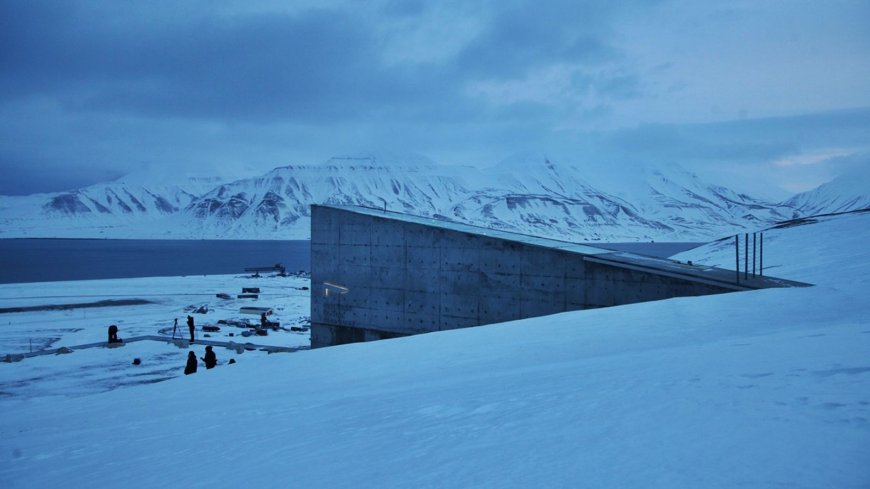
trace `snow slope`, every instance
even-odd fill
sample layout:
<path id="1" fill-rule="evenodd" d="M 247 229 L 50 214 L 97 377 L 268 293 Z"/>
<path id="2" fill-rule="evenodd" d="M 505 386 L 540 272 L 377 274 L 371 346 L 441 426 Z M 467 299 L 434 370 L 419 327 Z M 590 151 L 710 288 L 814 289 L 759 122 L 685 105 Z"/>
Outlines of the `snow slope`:
<path id="1" fill-rule="evenodd" d="M 839 176 L 832 181 L 824 184 L 813 190 L 801 193 L 788 200 L 785 204 L 798 210 L 799 214 L 805 216 L 825 213 L 844 212 L 859 209 L 870 209 L 870 158 L 861 165 L 851 169 L 844 174 Z"/>
<path id="2" fill-rule="evenodd" d="M 192 376 L 91 395 L 0 399 L 0 484 L 4 487 L 318 487 L 341 488 L 475 487 L 716 488 L 866 488 L 870 483 L 870 308 L 869 213 L 858 213 L 765 232 L 765 263 L 780 277 L 811 282 L 817 286 L 686 298 L 562 314 L 490 326 L 251 359 Z M 713 246 L 684 257 L 699 262 L 705 256 L 727 265 L 732 250 Z M 78 353 L 53 358 L 60 363 Z"/>

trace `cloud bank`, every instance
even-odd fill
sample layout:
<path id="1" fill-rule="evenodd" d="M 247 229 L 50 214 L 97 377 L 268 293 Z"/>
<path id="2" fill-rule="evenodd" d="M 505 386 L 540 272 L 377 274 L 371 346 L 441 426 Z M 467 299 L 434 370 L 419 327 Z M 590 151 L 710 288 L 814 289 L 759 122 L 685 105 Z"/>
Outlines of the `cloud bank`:
<path id="1" fill-rule="evenodd" d="M 676 162 L 720 179 L 732 174 L 778 192 L 814 186 L 833 176 L 823 172 L 801 177 L 795 166 L 774 164 L 808 155 L 823 155 L 817 165 L 867 152 L 870 139 L 870 31 L 862 19 L 870 18 L 870 5 L 863 2 L 729 2 L 728 7 L 684 1 L 419 2 L 413 1 L 246 2 L 200 1 L 129 3 L 78 0 L 68 2 L 3 0 L 0 4 L 0 160 L 5 174 L 0 193 L 16 194 L 72 188 L 126 173 L 143 164 L 208 169 L 240 166 L 264 169 L 292 163 L 318 161 L 338 153 L 384 149 L 422 153 L 444 163 L 489 166 L 515 152 L 531 148 L 562 154 L 573 160 L 607 160 L 618 164 Z"/>

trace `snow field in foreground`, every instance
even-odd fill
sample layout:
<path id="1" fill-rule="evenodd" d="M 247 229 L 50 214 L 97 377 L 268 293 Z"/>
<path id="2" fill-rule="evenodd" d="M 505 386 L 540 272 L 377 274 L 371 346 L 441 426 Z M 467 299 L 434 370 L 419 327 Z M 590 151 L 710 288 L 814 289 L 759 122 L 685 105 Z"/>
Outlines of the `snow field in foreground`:
<path id="1" fill-rule="evenodd" d="M 858 214 L 765 233 L 766 262 L 774 275 L 817 284 L 809 288 L 779 289 L 679 299 L 560 314 L 490 326 L 257 358 L 192 376 L 89 395 L 1 399 L 0 484 L 4 487 L 86 486 L 91 487 L 446 487 L 620 487 L 732 487 L 863 488 L 870 486 L 870 308 L 870 261 L 866 252 L 870 215 Z M 680 257 L 698 262 L 733 259 L 733 249 L 710 246 Z"/>

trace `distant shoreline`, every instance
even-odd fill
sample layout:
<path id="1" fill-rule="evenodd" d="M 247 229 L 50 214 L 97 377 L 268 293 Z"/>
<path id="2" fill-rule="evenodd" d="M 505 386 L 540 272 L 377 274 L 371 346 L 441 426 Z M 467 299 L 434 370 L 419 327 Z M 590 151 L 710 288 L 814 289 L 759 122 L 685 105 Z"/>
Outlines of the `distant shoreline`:
<path id="1" fill-rule="evenodd" d="M 5 308 L 0 308 L 0 314 L 55 310 L 69 310 L 83 308 L 108 307 L 153 304 L 155 302 L 142 299 L 110 299 L 84 303 L 42 305 Z"/>
<path id="2" fill-rule="evenodd" d="M 231 239 L 203 238 L 188 238 L 184 237 L 174 238 L 125 238 L 103 237 L 36 237 L 28 236 L 26 237 L 0 237 L 0 241 L 23 240 L 63 240 L 67 241 L 71 240 L 82 241 L 159 241 L 175 242 L 178 241 L 193 241 L 197 242 L 202 241 L 227 242 L 267 242 L 310 241 L 310 238 L 300 239 L 266 239 L 262 238 L 242 239 L 235 238 Z"/>
<path id="3" fill-rule="evenodd" d="M 0 239 L 0 284 L 101 279 L 117 279 L 145 277 L 241 274 L 249 267 L 271 267 L 279 263 L 290 272 L 310 270 L 310 240 L 199 240 L 55 238 L 18 238 L 14 239 Z"/>

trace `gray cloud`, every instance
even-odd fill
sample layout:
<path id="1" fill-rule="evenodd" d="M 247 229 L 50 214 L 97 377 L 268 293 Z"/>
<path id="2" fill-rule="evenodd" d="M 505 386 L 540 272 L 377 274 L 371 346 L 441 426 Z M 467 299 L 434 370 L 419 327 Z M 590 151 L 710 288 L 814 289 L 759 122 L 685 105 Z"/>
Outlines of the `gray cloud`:
<path id="1" fill-rule="evenodd" d="M 617 55 L 616 51 L 599 37 L 599 32 L 610 10 L 606 3 L 590 2 L 535 2 L 531 3 L 520 3 L 498 14 L 486 30 L 460 54 L 457 64 L 461 70 L 475 76 L 490 77 L 519 77 L 533 70 L 554 62 L 589 63 L 598 63 Z"/>
<path id="2" fill-rule="evenodd" d="M 318 9 L 297 14 L 243 14 L 227 17 L 209 15 L 157 20 L 132 16 L 112 18 L 84 8 L 60 12 L 50 4 L 39 10 L 26 3 L 13 3 L 18 11 L 5 13 L 21 23 L 5 34 L 6 45 L 14 47 L 0 61 L 3 100 L 47 96 L 57 99 L 70 111 L 117 112 L 150 117 L 169 117 L 321 123 L 335 123 L 393 111 L 402 116 L 433 112 L 436 119 L 457 111 L 461 117 L 470 114 L 457 104 L 474 104 L 462 96 L 454 72 L 425 64 L 385 66 L 372 30 L 352 14 Z"/>
<path id="3" fill-rule="evenodd" d="M 402 93 L 380 66 L 371 36 L 348 15 L 325 11 L 312 11 L 297 15 L 277 14 L 244 15 L 230 18 L 208 16 L 158 21 L 130 16 L 123 18 L 99 17 L 87 9 L 58 13 L 53 4 L 37 11 L 24 2 L 13 4 L 30 8 L 28 12 L 6 12 L 12 19 L 27 19 L 5 34 L 7 46 L 15 46 L 2 61 L 5 97 L 48 94 L 59 97 L 71 110 L 122 111 L 153 117 L 160 116 L 299 120 L 338 119 L 356 116 L 395 93 Z"/>
<path id="4" fill-rule="evenodd" d="M 765 118 L 700 124 L 651 124 L 609 133 L 605 139 L 607 147 L 611 150 L 632 154 L 649 154 L 676 160 L 713 160 L 735 162 L 744 160 L 754 162 L 763 161 L 820 147 L 853 146 L 857 144 L 868 145 L 870 134 L 870 108 L 826 112 L 786 117 Z"/>
<path id="5" fill-rule="evenodd" d="M 6 149 L 0 149 L 0 159 L 3 163 L 3 176 L 0 180 L 0 195 L 26 195 L 34 193 L 56 192 L 79 188 L 92 184 L 96 181 L 104 181 L 113 180 L 126 173 L 106 167 L 94 168 L 89 165 L 87 161 L 79 161 L 72 159 L 66 159 L 62 164 L 52 157 L 42 154 L 12 152 Z"/>
<path id="6" fill-rule="evenodd" d="M 381 12 L 388 15 L 401 17 L 414 16 L 418 15 L 424 12 L 426 8 L 426 2 L 423 0 L 390 0 L 384 4 Z"/>
<path id="7" fill-rule="evenodd" d="M 802 105 L 813 93 L 784 108 L 789 117 L 720 122 L 709 112 L 723 92 L 728 109 L 738 100 L 747 113 L 767 115 L 756 109 L 758 94 L 744 97 L 739 86 L 696 76 L 681 78 L 698 58 L 681 58 L 684 46 L 696 54 L 695 38 L 680 38 L 680 26 L 691 21 L 689 32 L 701 32 L 708 21 L 716 33 L 724 29 L 722 13 L 695 4 L 690 17 L 680 18 L 681 6 L 670 1 L 551 1 L 426 2 L 407 0 L 310 2 L 157 1 L 151 2 L 0 0 L 0 166 L 22 184 L 5 186 L 1 190 L 74 187 L 131 169 L 140 163 L 204 165 L 256 164 L 265 168 L 357 150 L 401 149 L 445 157 L 448 163 L 489 164 L 514 151 L 528 147 L 623 162 L 645 158 L 683 162 L 697 166 L 754 165 L 787 155 L 829 147 L 854 147 L 868 140 L 866 111 L 829 111 L 833 108 L 861 107 L 862 92 L 835 99 L 856 101 L 851 105 Z M 751 30 L 755 44 L 764 49 L 768 9 L 758 12 L 741 6 L 726 16 L 728 32 L 743 26 Z M 745 46 L 703 45 L 716 60 L 744 50 Z M 648 12 L 673 20 L 656 38 L 646 17 Z M 862 67 L 844 56 L 842 79 L 861 79 Z M 825 18 L 833 27 L 857 6 L 837 2 L 843 13 Z M 718 66 L 714 69 L 739 71 L 746 81 L 755 76 L 751 66 Z M 814 41 L 821 47 L 839 32 L 832 27 Z M 814 15 L 793 15 L 794 31 Z M 683 102 L 687 92 L 703 102 L 704 108 Z M 781 59 L 777 67 L 802 66 L 799 52 L 795 64 Z M 851 37 L 827 48 L 847 54 L 841 47 Z M 769 45 L 780 46 L 784 40 L 773 37 Z M 856 45 L 867 45 L 866 34 Z"/>
<path id="8" fill-rule="evenodd" d="M 782 197 L 798 188 L 806 190 L 830 180 L 835 176 L 866 161 L 866 157 L 857 157 L 870 151 L 870 107 L 786 117 L 764 118 L 700 124 L 654 124 L 596 133 L 585 147 L 576 149 L 575 154 L 595 159 L 606 158 L 616 164 L 671 162 L 693 171 L 705 178 L 762 195 Z M 792 159 L 802 160 L 808 156 L 815 164 L 813 168 L 800 165 L 786 166 L 778 163 Z"/>

